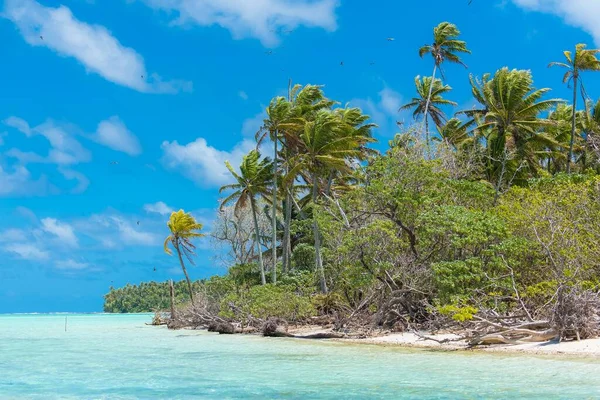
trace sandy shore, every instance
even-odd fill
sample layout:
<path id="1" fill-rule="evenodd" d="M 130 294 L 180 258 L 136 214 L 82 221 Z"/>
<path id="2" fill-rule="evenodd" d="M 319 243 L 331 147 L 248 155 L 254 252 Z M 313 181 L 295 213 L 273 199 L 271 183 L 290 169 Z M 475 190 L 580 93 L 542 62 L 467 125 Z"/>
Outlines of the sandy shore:
<path id="1" fill-rule="evenodd" d="M 585 356 L 600 357 L 600 339 L 587 339 L 589 340 L 561 342 L 555 341 L 539 343 L 529 343 L 517 345 L 505 345 L 483 346 L 477 347 L 476 350 L 492 352 L 506 352 L 535 354 L 556 355 L 560 354 Z M 413 333 L 398 333 L 384 336 L 374 337 L 363 339 L 343 339 L 352 341 L 354 343 L 364 343 L 384 345 L 394 345 L 408 347 L 431 348 L 443 350 L 467 350 L 468 348 L 466 341 L 450 342 L 441 344 L 435 341 L 422 339 Z M 438 340 L 449 339 L 453 339 L 457 336 L 451 335 L 430 335 Z"/>
<path id="2" fill-rule="evenodd" d="M 474 349 L 478 351 L 520 353 L 547 355 L 563 355 L 594 357 L 600 357 L 600 338 L 577 341 L 559 342 L 554 341 L 539 343 L 529 343 L 517 345 L 505 345 L 481 346 Z M 425 348 L 452 351 L 463 350 L 467 350 L 471 351 L 465 341 L 458 341 L 443 343 L 424 339 L 413 333 L 394 333 L 386 335 L 378 336 L 361 339 L 331 339 L 339 341 L 360 344 L 370 344 L 390 346 L 396 346 L 416 348 Z M 304 327 L 296 329 L 290 329 L 290 333 L 298 335 L 306 335 L 331 332 L 331 330 L 320 327 L 315 326 L 311 327 Z M 423 333 L 423 335 L 434 338 L 438 340 L 450 339 L 451 340 L 459 337 L 452 334 L 440 334 L 434 335 Z"/>

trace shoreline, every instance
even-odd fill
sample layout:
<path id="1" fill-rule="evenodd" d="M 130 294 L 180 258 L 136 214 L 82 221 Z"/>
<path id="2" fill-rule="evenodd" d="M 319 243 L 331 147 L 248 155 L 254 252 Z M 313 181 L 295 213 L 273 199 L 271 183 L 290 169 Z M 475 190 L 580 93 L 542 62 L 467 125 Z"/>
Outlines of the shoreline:
<path id="1" fill-rule="evenodd" d="M 325 339 L 337 342 L 353 344 L 362 344 L 413 349 L 425 349 L 452 352 L 456 351 L 463 352 L 473 352 L 529 355 L 568 356 L 595 358 L 600 359 L 600 338 L 588 339 L 577 341 L 562 341 L 534 342 L 515 345 L 497 345 L 469 347 L 466 341 L 461 341 L 442 343 L 422 338 L 413 333 L 392 333 L 364 338 L 341 338 Z M 299 327 L 290 329 L 290 333 L 297 335 L 305 335 L 325 333 L 330 333 L 332 330 L 319 327 Z M 455 339 L 459 336 L 452 334 L 426 334 L 428 336 L 441 341 L 445 339 Z"/>

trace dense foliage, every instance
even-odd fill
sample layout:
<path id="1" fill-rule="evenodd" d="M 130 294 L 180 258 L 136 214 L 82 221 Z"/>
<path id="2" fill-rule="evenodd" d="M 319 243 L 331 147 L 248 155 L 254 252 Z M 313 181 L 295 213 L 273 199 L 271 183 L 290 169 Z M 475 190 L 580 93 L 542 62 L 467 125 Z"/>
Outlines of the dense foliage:
<path id="1" fill-rule="evenodd" d="M 536 88 L 530 71 L 505 68 L 469 80 L 476 106 L 448 118 L 446 113 L 452 89 L 434 76 L 445 62 L 463 63 L 457 54 L 470 53 L 456 26 L 445 22 L 434 29 L 434 43 L 421 49 L 420 55 L 431 54 L 434 60 L 433 77 L 416 78 L 417 97 L 402 108 L 413 109 L 416 124 L 397 134 L 382 155 L 369 147 L 375 126 L 358 108 L 344 107 L 326 97 L 320 86 L 290 86 L 288 97 L 274 97 L 267 110 L 267 118 L 257 136 L 257 148 L 244 157 L 238 172 L 227 162 L 234 183 L 220 189 L 230 194 L 223 200 L 213 239 L 231 248 L 227 258 L 234 264 L 226 275 L 197 283 L 195 289 L 201 310 L 239 321 L 275 317 L 298 322 L 315 315 L 332 315 L 338 328 L 353 323 L 404 330 L 415 325 L 440 326 L 450 321 L 461 323 L 474 319 L 499 326 L 509 321 L 526 321 L 530 327 L 551 326 L 563 336 L 589 336 L 598 331 L 598 293 L 600 289 L 600 116 L 600 105 L 585 97 L 583 110 L 548 96 L 550 88 Z M 165 302 L 144 285 L 111 291 L 107 297 L 107 310 L 129 311 L 165 308 Z M 182 252 L 192 262 L 194 231 L 202 227 L 182 211 L 171 216 L 169 241 L 177 251 L 185 274 Z M 569 68 L 565 79 L 581 83 L 580 73 L 600 69 L 597 52 L 578 44 L 576 56 L 566 52 L 567 64 L 554 64 Z M 116 295 L 121 291 L 149 298 L 142 301 L 126 302 Z M 272 160 L 259 154 L 267 139 L 273 146 Z M 188 218 L 188 228 L 174 229 L 173 218 Z M 429 120 L 436 126 L 437 133 L 430 132 Z"/>

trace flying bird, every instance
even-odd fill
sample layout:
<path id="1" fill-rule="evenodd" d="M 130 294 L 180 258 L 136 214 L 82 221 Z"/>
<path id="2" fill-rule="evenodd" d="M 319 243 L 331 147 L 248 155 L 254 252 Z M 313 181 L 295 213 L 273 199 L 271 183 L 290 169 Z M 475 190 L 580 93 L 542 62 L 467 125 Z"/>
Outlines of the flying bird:
<path id="1" fill-rule="evenodd" d="M 265 54 L 270 55 L 274 54 L 273 53 L 273 51 L 271 50 L 269 50 L 265 52 Z"/>
<path id="2" fill-rule="evenodd" d="M 40 36 L 40 39 L 43 40 L 43 36 Z"/>
<path id="3" fill-rule="evenodd" d="M 375 65 L 375 62 L 370 62 L 371 67 L 373 65 Z"/>
<path id="4" fill-rule="evenodd" d="M 110 164 L 113 165 L 118 165 L 118 162 L 116 161 L 111 161 Z"/>
<path id="5" fill-rule="evenodd" d="M 344 62 L 342 60 L 340 63 L 340 66 L 344 67 L 342 66 L 344 66 Z"/>
<path id="6" fill-rule="evenodd" d="M 141 78 L 144 79 L 144 75 L 141 75 Z"/>
<path id="7" fill-rule="evenodd" d="M 153 272 L 156 272 L 157 271 L 156 267 L 154 267 Z"/>
<path id="8" fill-rule="evenodd" d="M 140 225 L 140 221 L 137 221 L 137 225 L 139 226 Z"/>
<path id="9" fill-rule="evenodd" d="M 395 41 L 395 38 L 393 37 L 389 37 L 385 40 L 390 41 Z"/>

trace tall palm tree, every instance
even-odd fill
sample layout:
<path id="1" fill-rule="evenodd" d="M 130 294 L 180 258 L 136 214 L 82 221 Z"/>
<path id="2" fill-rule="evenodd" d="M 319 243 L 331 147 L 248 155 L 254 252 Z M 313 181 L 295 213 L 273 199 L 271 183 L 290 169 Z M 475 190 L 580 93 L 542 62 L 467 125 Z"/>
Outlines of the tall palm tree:
<path id="1" fill-rule="evenodd" d="M 193 259 L 195 246 L 191 240 L 204 236 L 200 231 L 203 227 L 202 223 L 198 223 L 192 215 L 181 210 L 172 213 L 167 224 L 171 234 L 164 240 L 164 251 L 171 256 L 172 252 L 168 245 L 171 245 L 177 252 L 181 267 L 186 279 L 192 305 L 194 306 L 194 301 L 192 285 L 185 266 L 182 254 L 184 254 L 190 263 L 194 264 Z"/>
<path id="2" fill-rule="evenodd" d="M 283 125 L 288 121 L 291 116 L 291 104 L 285 97 L 276 97 L 271 102 L 266 111 L 269 118 L 264 120 L 263 129 L 265 132 L 263 135 L 269 134 L 270 138 L 274 145 L 273 162 L 273 169 L 272 212 L 272 279 L 272 283 L 277 283 L 277 273 L 276 269 L 277 263 L 277 202 L 278 190 L 277 183 L 279 174 L 278 167 L 278 144 L 280 140 L 280 131 Z M 256 141 L 259 145 L 262 141 L 262 138 Z"/>
<path id="3" fill-rule="evenodd" d="M 235 211 L 238 212 L 250 202 L 255 232 L 255 242 L 257 250 L 262 284 L 266 284 L 265 270 L 262 255 L 262 251 L 260 241 L 260 231 L 258 223 L 256 197 L 266 198 L 273 178 L 273 163 L 267 158 L 261 159 L 260 153 L 256 150 L 252 150 L 248 154 L 244 156 L 240 166 L 240 174 L 237 173 L 228 161 L 225 162 L 228 169 L 237 182 L 237 183 L 227 185 L 220 187 L 220 192 L 227 190 L 233 190 L 235 191 L 221 202 L 221 209 L 235 201 Z"/>
<path id="4" fill-rule="evenodd" d="M 419 50 L 419 54 L 421 58 L 427 54 L 431 54 L 434 60 L 434 66 L 432 75 L 432 79 L 436 78 L 437 68 L 441 69 L 442 63 L 446 61 L 462 65 L 466 68 L 458 53 L 472 53 L 468 49 L 465 41 L 457 39 L 460 33 L 456 25 L 448 22 L 443 22 L 434 28 L 434 40 L 432 44 L 422 46 Z M 429 86 L 429 91 L 425 105 L 423 115 L 428 115 L 433 88 L 433 86 Z M 429 141 L 427 145 L 429 149 Z M 442 75 L 443 78 L 443 70 Z"/>
<path id="5" fill-rule="evenodd" d="M 567 173 L 571 173 L 571 165 L 573 157 L 573 152 L 576 124 L 576 118 L 577 96 L 578 84 L 581 84 L 582 93 L 584 93 L 584 89 L 581 83 L 581 72 L 588 71 L 600 71 L 600 61 L 597 57 L 597 54 L 600 53 L 600 49 L 587 49 L 585 44 L 577 44 L 574 55 L 571 51 L 563 51 L 567 62 L 551 62 L 548 67 L 559 66 L 568 69 L 563 78 L 563 83 L 569 83 L 572 79 L 573 83 L 573 108 L 572 117 L 571 134 L 567 164 Z"/>
<path id="6" fill-rule="evenodd" d="M 341 171 L 348 172 L 352 169 L 350 161 L 361 157 L 362 149 L 366 143 L 372 141 L 369 130 L 363 130 L 362 125 L 354 126 L 343 121 L 342 117 L 343 113 L 326 110 L 320 110 L 314 115 L 314 119 L 303 121 L 302 131 L 299 136 L 301 150 L 293 158 L 291 162 L 294 166 L 285 179 L 294 179 L 298 174 L 302 174 L 307 182 L 312 185 L 312 203 L 316 205 L 323 179 L 327 179 L 333 171 Z M 315 258 L 316 268 L 319 275 L 321 292 L 326 293 L 327 289 L 321 253 L 321 241 L 316 212 L 313 212 L 313 231 L 315 247 Z M 356 121 L 355 117 L 351 117 Z"/>
<path id="7" fill-rule="evenodd" d="M 441 80 L 428 77 L 423 77 L 417 76 L 415 79 L 415 85 L 418 97 L 413 97 L 411 101 L 399 109 L 402 110 L 413 109 L 413 117 L 416 121 L 419 117 L 423 117 L 425 122 L 426 142 L 428 154 L 430 150 L 430 140 L 428 118 L 430 117 L 437 127 L 442 126 L 446 120 L 446 116 L 440 107 L 447 105 L 455 106 L 458 104 L 449 100 L 443 99 L 443 95 L 451 91 L 451 87 L 447 85 L 443 85 Z"/>
<path id="8" fill-rule="evenodd" d="M 309 120 L 313 118 L 317 111 L 330 108 L 336 103 L 325 97 L 321 86 L 311 85 L 292 85 L 290 80 L 288 91 L 288 100 L 292 106 L 288 123 L 283 124 L 281 131 L 282 143 L 283 143 L 282 156 L 284 163 L 284 176 L 287 176 L 289 172 L 293 167 L 290 163 L 291 158 L 300 151 L 299 142 L 299 136 L 302 129 L 302 124 L 297 121 Z M 283 271 L 290 270 L 292 244 L 290 227 L 295 200 L 292 196 L 297 192 L 294 189 L 294 179 L 283 181 L 282 193 L 285 195 L 284 212 L 285 216 L 284 221 L 284 237 L 282 242 L 283 254 Z"/>
<path id="9" fill-rule="evenodd" d="M 537 171 L 537 160 L 535 150 L 540 147 L 557 145 L 556 141 L 540 131 L 545 127 L 551 126 L 552 122 L 540 116 L 541 113 L 553 107 L 562 100 L 555 99 L 541 100 L 550 89 L 534 89 L 531 72 L 524 70 L 511 70 L 504 68 L 497 71 L 493 77 L 486 73 L 481 81 L 470 76 L 473 95 L 482 107 L 460 112 L 474 118 L 471 122 L 476 125 L 475 131 L 480 135 L 485 134 L 485 141 L 488 151 L 488 169 L 489 177 L 501 185 L 502 177 L 509 171 L 513 173 L 518 167 L 514 165 L 514 161 L 525 162 L 533 174 Z M 517 155 L 517 160 L 510 160 L 507 154 L 513 154 Z"/>

